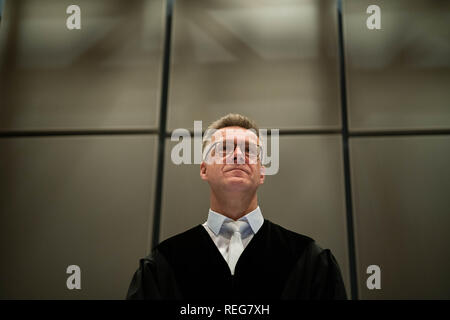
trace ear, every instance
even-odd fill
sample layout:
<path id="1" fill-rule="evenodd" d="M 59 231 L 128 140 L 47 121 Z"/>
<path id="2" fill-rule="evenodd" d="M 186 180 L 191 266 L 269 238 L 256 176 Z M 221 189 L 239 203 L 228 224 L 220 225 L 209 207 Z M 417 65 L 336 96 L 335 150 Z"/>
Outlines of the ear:
<path id="1" fill-rule="evenodd" d="M 264 165 L 261 165 L 260 168 L 260 184 L 263 184 L 265 180 L 265 171 L 266 169 Z"/>
<path id="2" fill-rule="evenodd" d="M 207 180 L 207 166 L 205 162 L 203 160 L 200 165 L 200 176 L 202 180 Z"/>

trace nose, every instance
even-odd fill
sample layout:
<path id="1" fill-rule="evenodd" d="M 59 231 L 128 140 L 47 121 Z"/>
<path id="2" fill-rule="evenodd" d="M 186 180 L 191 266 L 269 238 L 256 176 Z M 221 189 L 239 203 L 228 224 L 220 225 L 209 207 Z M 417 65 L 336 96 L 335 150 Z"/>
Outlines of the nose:
<path id="1" fill-rule="evenodd" d="M 240 164 L 244 164 L 246 159 L 245 154 L 245 152 L 244 154 L 239 146 L 240 145 L 236 145 L 236 146 L 233 153 L 233 162 L 236 163 Z M 237 151 L 239 148 L 239 152 Z"/>

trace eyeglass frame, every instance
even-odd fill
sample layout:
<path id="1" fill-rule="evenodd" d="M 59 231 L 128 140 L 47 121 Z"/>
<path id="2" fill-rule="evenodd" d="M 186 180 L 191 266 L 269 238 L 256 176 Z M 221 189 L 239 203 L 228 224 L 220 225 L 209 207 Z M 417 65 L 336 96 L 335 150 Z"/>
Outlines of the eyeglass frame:
<path id="1" fill-rule="evenodd" d="M 210 154 L 213 148 L 217 145 L 222 143 L 223 145 L 224 140 L 219 140 L 221 141 L 217 141 L 211 144 L 208 148 L 203 159 L 206 163 L 207 162 L 206 160 Z M 256 144 L 255 144 L 259 149 L 260 151 L 257 157 L 258 160 L 259 158 L 261 165 L 263 162 L 263 149 L 262 145 Z M 232 154 L 235 152 L 237 146 L 239 146 L 239 143 L 236 143 L 232 151 L 228 154 L 222 157 L 222 159 L 227 158 Z M 245 155 L 245 150 L 243 153 L 247 159 L 247 157 L 248 157 L 250 161 L 250 157 Z M 257 162 L 253 163 L 248 163 L 251 164 L 256 164 Z M 240 147 L 241 153 L 242 151 Z"/>

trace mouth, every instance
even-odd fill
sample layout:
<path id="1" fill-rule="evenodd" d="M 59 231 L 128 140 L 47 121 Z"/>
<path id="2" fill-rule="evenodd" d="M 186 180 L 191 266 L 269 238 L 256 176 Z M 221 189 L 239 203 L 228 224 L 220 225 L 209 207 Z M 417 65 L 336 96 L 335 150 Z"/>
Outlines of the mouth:
<path id="1" fill-rule="evenodd" d="M 229 170 L 225 171 L 227 172 L 236 171 L 241 171 L 247 174 L 249 173 L 245 170 L 240 168 L 234 168 Z"/>

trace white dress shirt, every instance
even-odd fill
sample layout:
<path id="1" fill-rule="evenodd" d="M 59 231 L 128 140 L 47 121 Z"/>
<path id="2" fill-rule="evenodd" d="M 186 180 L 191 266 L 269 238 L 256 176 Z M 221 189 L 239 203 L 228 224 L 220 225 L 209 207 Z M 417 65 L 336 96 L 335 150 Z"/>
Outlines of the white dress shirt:
<path id="1" fill-rule="evenodd" d="M 225 222 L 233 221 L 233 220 L 221 214 L 209 209 L 208 219 L 203 225 L 227 263 L 228 263 L 228 252 L 230 241 L 232 235 L 223 228 L 222 227 Z M 248 223 L 247 228 L 242 231 L 241 235 L 244 248 L 244 251 L 250 241 L 262 226 L 264 221 L 259 205 L 257 208 L 239 219 Z"/>

